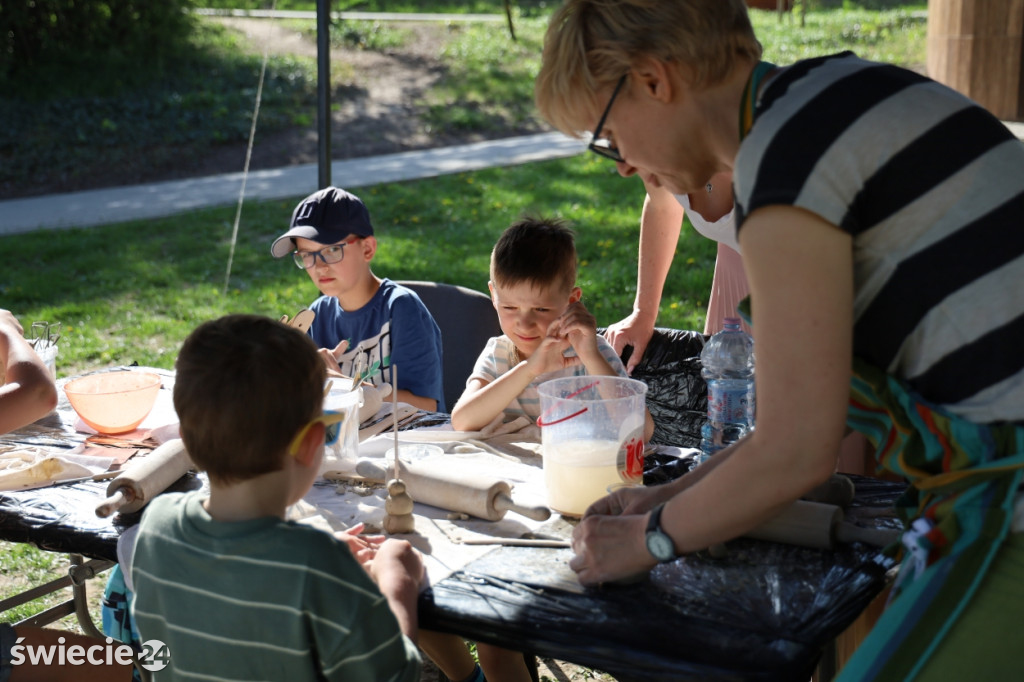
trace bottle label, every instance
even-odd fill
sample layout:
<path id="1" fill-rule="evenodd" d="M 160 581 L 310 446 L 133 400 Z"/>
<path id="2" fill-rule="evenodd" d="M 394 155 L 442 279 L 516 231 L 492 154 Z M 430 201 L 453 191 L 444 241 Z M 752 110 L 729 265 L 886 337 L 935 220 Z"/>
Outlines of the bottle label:
<path id="1" fill-rule="evenodd" d="M 754 425 L 755 403 L 754 381 L 719 379 L 708 382 L 708 420 L 717 423 L 740 423 L 748 425 Z"/>

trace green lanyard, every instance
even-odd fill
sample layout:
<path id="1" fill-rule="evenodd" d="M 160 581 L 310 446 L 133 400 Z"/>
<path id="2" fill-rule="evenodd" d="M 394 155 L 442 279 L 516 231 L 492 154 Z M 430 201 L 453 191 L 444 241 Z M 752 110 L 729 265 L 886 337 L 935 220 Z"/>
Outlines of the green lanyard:
<path id="1" fill-rule="evenodd" d="M 742 96 L 739 123 L 739 135 L 741 142 L 746 136 L 754 123 L 754 113 L 759 87 L 765 75 L 776 67 L 772 63 L 761 61 L 753 69 L 744 89 Z"/>

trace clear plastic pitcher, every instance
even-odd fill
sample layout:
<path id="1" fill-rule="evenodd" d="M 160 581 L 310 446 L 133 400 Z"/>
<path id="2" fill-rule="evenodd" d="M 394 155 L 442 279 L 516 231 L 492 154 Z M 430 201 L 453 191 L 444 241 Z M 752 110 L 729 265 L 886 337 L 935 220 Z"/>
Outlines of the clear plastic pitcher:
<path id="1" fill-rule="evenodd" d="M 620 377 L 600 376 L 558 378 L 539 385 L 541 413 L 538 423 L 541 427 L 543 463 L 548 506 L 564 515 L 581 516 L 590 504 L 607 494 L 609 488 L 642 482 L 643 464 L 646 383 L 637 380 Z"/>
<path id="2" fill-rule="evenodd" d="M 324 398 L 323 407 L 325 411 L 343 412 L 347 416 L 341 424 L 341 429 L 338 440 L 332 445 L 326 446 L 320 472 L 321 477 L 327 471 L 336 471 L 346 474 L 354 474 L 358 455 L 359 406 L 362 400 L 362 389 L 349 390 L 350 380 L 340 380 L 335 379 Z"/>

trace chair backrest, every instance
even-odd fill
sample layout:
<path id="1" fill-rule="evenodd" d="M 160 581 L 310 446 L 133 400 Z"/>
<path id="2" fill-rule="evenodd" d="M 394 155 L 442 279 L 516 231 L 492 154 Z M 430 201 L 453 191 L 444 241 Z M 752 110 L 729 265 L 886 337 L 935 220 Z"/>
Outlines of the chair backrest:
<path id="1" fill-rule="evenodd" d="M 465 388 L 466 380 L 472 372 L 476 360 L 489 338 L 501 335 L 499 322 L 489 296 L 478 291 L 450 284 L 420 281 L 397 281 L 402 285 L 416 292 L 437 323 L 442 333 L 443 388 L 446 407 L 449 413 Z"/>

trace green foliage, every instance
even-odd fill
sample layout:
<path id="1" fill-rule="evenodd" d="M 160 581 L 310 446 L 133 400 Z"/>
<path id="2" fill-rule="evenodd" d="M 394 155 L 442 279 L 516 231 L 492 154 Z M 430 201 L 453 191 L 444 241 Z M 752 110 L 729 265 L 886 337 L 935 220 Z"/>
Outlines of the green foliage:
<path id="1" fill-rule="evenodd" d="M 203 150 L 213 144 L 246 141 L 249 136 L 261 57 L 242 54 L 233 35 L 220 26 L 207 22 L 197 24 L 186 43 L 179 46 L 172 69 L 145 72 L 144 83 L 123 77 L 115 61 L 86 78 L 65 74 L 53 80 L 50 95 L 42 100 L 22 91 L 20 97 L 0 95 L 0 186 L 9 183 L 29 186 L 50 176 L 87 177 L 95 168 L 125 168 L 127 177 L 167 163 L 164 159 L 180 157 L 182 149 Z M 306 122 L 299 117 L 315 107 L 316 71 L 310 60 L 274 56 L 268 63 L 260 109 L 260 131 L 269 131 Z"/>
<path id="2" fill-rule="evenodd" d="M 442 58 L 449 69 L 428 97 L 428 110 L 425 117 L 429 125 L 436 130 L 488 131 L 541 125 L 533 103 L 533 81 L 539 69 L 546 20 L 518 18 L 515 23 L 517 39 L 513 42 L 504 24 L 452 24 L 449 30 L 450 37 L 441 52 Z"/>
<path id="3" fill-rule="evenodd" d="M 396 24 L 378 21 L 340 20 L 331 22 L 330 29 L 331 44 L 358 48 L 366 50 L 379 51 L 400 47 L 408 41 L 409 32 Z M 315 41 L 315 27 L 312 32 L 312 37 Z"/>
<path id="4" fill-rule="evenodd" d="M 0 138 L 0 189 L 45 187 L 49 178 L 60 177 L 67 186 L 100 170 L 119 169 L 126 183 L 180 169 L 184 160 L 214 146 L 246 141 L 249 132 L 261 56 L 244 53 L 233 33 L 212 22 L 198 21 L 175 48 L 165 48 L 158 60 L 129 53 L 129 44 L 85 54 L 74 64 L 59 60 L 33 68 L 29 77 L 0 81 Z M 449 23 L 441 57 L 446 66 L 438 83 L 415 104 L 431 132 L 457 131 L 490 134 L 543 128 L 533 105 L 533 80 L 537 70 L 546 20 L 516 13 L 517 41 L 513 41 L 502 23 Z M 792 16 L 780 22 L 774 12 L 751 12 L 767 58 L 782 65 L 804 57 L 850 49 L 867 58 L 919 67 L 925 60 L 926 24 L 923 11 L 831 9 L 809 12 L 804 28 Z M 310 126 L 315 108 L 316 72 L 314 59 L 272 57 L 268 66 L 260 112 L 259 130 L 263 134 L 289 126 Z M 408 39 L 402 24 L 344 20 L 332 26 L 332 39 L 369 50 L 392 50 Z M 401 4 L 367 3 L 357 9 L 446 11 L 440 2 L 410 2 Z M 237 0 L 220 4 L 250 10 L 261 3 Z M 332 74 L 336 84 L 353 78 L 342 66 Z M 315 35 L 313 20 L 293 23 Z M 0 15 L 17 11 L 10 3 L 0 3 Z M 516 7 L 540 8 L 539 4 L 516 3 Z M 501 2 L 492 2 L 489 11 L 501 9 Z"/>
<path id="5" fill-rule="evenodd" d="M 117 63 L 129 70 L 136 63 L 163 63 L 172 56 L 192 28 L 193 20 L 188 11 L 193 7 L 193 0 L 162 0 L 156 3 L 145 0 L 34 0 L 30 2 L 0 2 L 0 56 L 0 84 L 9 79 L 15 82 L 38 79 L 40 69 L 48 70 L 71 68 L 85 75 L 96 62 Z"/>
<path id="6" fill-rule="evenodd" d="M 7 542 L 0 542 L 0 598 L 11 597 L 26 589 L 66 576 L 69 566 L 67 555 L 40 550 L 30 544 Z M 72 596 L 70 586 L 3 613 L 4 622 L 17 622 L 58 604 Z M 90 612 L 98 624 L 100 615 L 100 604 L 105 574 L 98 579 L 90 582 L 87 593 Z M 72 615 L 59 620 L 51 627 L 74 632 L 81 632 L 76 617 Z"/>
<path id="7" fill-rule="evenodd" d="M 775 13 L 762 11 L 750 12 L 755 31 L 764 48 L 764 58 L 777 64 L 787 64 L 802 59 L 851 49 L 862 58 L 914 67 L 923 65 L 926 58 L 927 16 L 923 11 L 911 11 L 912 7 L 875 11 L 857 8 L 839 10 L 807 12 L 805 26 L 800 27 L 798 17 L 789 16 L 780 22 Z"/>

